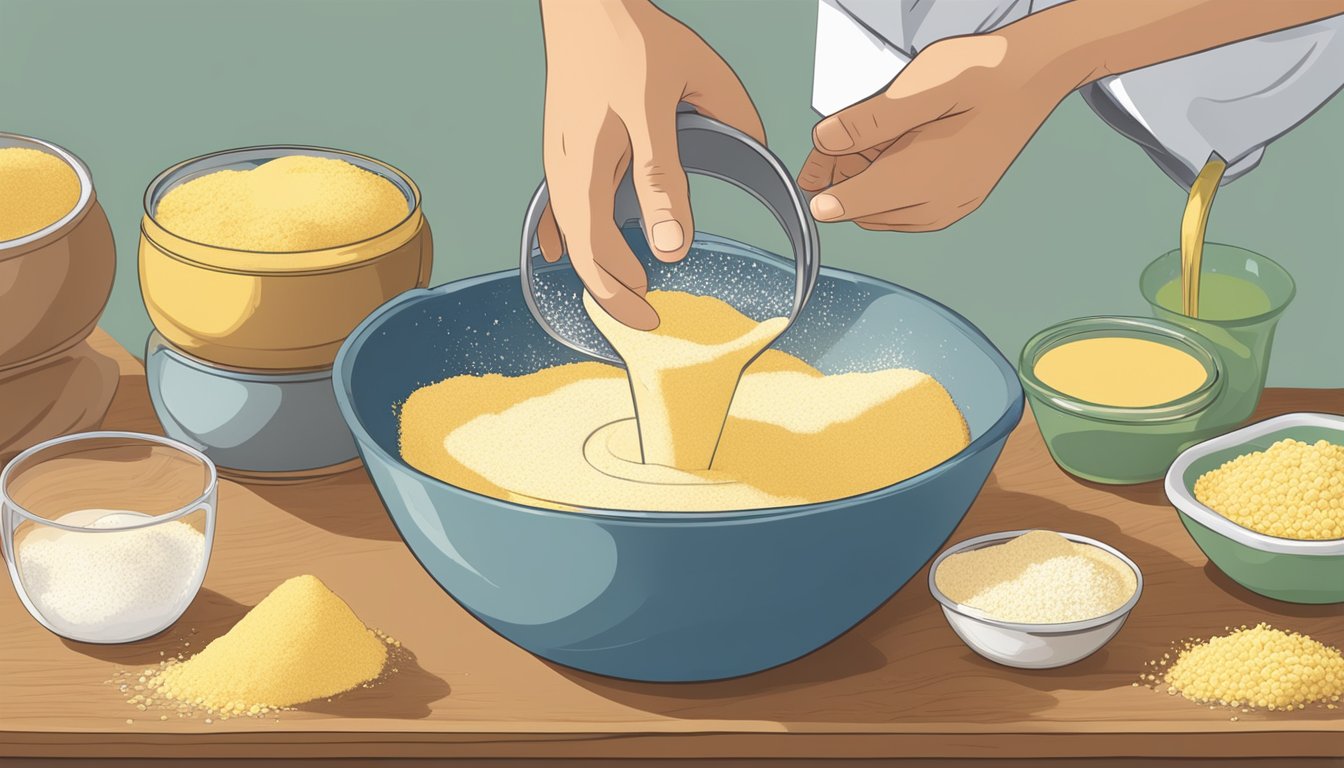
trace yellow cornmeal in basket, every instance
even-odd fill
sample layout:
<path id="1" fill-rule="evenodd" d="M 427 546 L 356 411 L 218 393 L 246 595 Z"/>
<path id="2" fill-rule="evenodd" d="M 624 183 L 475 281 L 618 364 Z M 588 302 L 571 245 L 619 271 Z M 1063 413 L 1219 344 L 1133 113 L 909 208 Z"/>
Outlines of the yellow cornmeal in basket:
<path id="1" fill-rule="evenodd" d="M 1344 538 L 1344 447 L 1321 439 L 1312 444 L 1292 439 L 1284 439 L 1273 444 L 1266 450 L 1244 454 L 1202 475 L 1195 483 L 1194 494 L 1198 501 L 1234 523 L 1265 535 L 1298 540 L 1324 540 Z"/>
<path id="2" fill-rule="evenodd" d="M 74 170 L 61 158 L 46 152 L 24 147 L 0 147 L 0 241 L 16 239 L 44 229 L 59 220 L 73 209 L 79 200 L 80 188 L 79 180 Z"/>
<path id="3" fill-rule="evenodd" d="M 1029 532 L 1003 543 L 951 555 L 940 564 L 935 576 L 935 584 L 949 599 L 980 611 L 996 620 L 1023 623 L 1061 623 L 1086 620 L 1106 615 L 1123 606 L 1137 590 L 1137 580 L 1132 569 L 1109 552 L 1084 543 L 1074 542 L 1054 532 L 1039 530 Z"/>
<path id="4" fill-rule="evenodd" d="M 210 643 L 198 654 L 181 663 L 169 664 L 147 684 L 157 696 L 226 716 L 260 714 L 348 691 L 379 676 L 388 657 L 388 642 L 364 625 L 349 607 L 316 577 L 305 575 L 286 580 L 246 614 L 229 632 Z"/>
<path id="5" fill-rule="evenodd" d="M 202 176 L 172 189 L 158 203 L 154 218 L 161 226 L 179 237 L 217 247 L 262 252 L 292 252 L 316 250 L 356 243 L 390 230 L 408 216 L 409 208 L 404 194 L 385 178 L 340 159 L 295 155 L 276 158 L 247 171 L 221 170 Z"/>
<path id="6" fill-rule="evenodd" d="M 1262 622 L 1252 628 L 1243 626 L 1227 635 L 1214 637 L 1202 643 L 1188 642 L 1161 677 L 1170 692 L 1199 703 L 1274 710 L 1303 709 L 1310 704 L 1323 704 L 1334 709 L 1344 696 L 1344 658 L 1339 651 L 1302 634 L 1276 629 Z M 1155 684 L 1159 676 L 1155 673 L 1143 677 Z"/>
<path id="7" fill-rule="evenodd" d="M 968 426 L 947 391 L 933 378 L 916 370 L 898 369 L 825 375 L 801 360 L 776 350 L 766 350 L 731 389 L 747 358 L 742 349 L 767 344 L 779 329 L 754 322 L 720 299 L 659 290 L 647 296 L 663 320 L 660 332 L 633 332 L 619 341 L 627 361 L 665 358 L 656 366 L 630 366 L 644 421 L 658 421 L 657 444 L 642 447 L 629 381 L 621 369 L 593 361 L 547 368 L 525 376 L 458 376 L 417 389 L 400 408 L 400 451 L 410 466 L 456 486 L 489 496 L 542 507 L 704 512 L 776 507 L 833 500 L 871 491 L 916 475 L 955 455 L 969 444 Z M 644 353 L 631 354 L 631 344 L 650 344 Z M 666 463 L 643 462 L 650 452 Z M 728 394 L 708 390 L 726 383 Z M 702 412 L 684 405 L 700 403 Z"/>

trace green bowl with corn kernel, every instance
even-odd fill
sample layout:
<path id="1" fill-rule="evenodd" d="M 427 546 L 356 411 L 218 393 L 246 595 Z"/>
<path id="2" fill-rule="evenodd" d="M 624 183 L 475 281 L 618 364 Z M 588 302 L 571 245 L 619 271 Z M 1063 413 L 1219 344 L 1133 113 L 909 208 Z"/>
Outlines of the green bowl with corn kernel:
<path id="1" fill-rule="evenodd" d="M 1321 440 L 1344 446 L 1344 416 L 1314 413 L 1294 413 L 1271 418 L 1195 445 L 1179 455 L 1166 474 L 1165 490 L 1187 531 L 1206 556 L 1229 578 L 1251 591 L 1281 601 L 1305 604 L 1344 603 L 1344 539 L 1298 540 L 1267 535 L 1239 525 L 1196 500 L 1194 493 L 1195 482 L 1203 475 L 1244 454 L 1265 450 L 1280 440 L 1291 439 L 1312 443 Z"/>

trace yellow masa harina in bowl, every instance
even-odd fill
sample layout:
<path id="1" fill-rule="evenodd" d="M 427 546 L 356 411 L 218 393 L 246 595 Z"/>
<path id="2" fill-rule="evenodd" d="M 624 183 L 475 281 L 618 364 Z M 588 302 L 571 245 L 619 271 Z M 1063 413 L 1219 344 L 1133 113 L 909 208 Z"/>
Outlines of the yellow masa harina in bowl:
<path id="1" fill-rule="evenodd" d="M 1052 531 L 1034 530 L 1003 543 L 951 555 L 941 563 L 935 575 L 935 584 L 950 599 L 1000 621 L 1033 624 L 1047 624 L 1083 621 L 1106 615 L 1122 607 L 1137 590 L 1137 580 L 1132 569 L 1109 552 L 1087 544 L 1072 541 Z"/>
<path id="2" fill-rule="evenodd" d="M 1071 397 L 1099 405 L 1129 408 L 1146 408 L 1173 402 L 1196 391 L 1208 378 L 1205 369 L 1195 357 L 1177 348 L 1146 339 L 1122 337 L 1096 337 L 1067 342 L 1045 352 L 1036 363 L 1034 373 L 1046 385 Z"/>
<path id="3" fill-rule="evenodd" d="M 1265 535 L 1296 540 L 1327 540 L 1344 538 L 1344 447 L 1321 439 L 1311 444 L 1298 440 L 1284 438 L 1265 450 L 1244 454 L 1199 477 L 1194 486 L 1194 495 L 1199 502 L 1237 525 Z"/>
<path id="4" fill-rule="evenodd" d="M 407 217 L 410 209 L 403 193 L 384 177 L 342 160 L 304 155 L 290 155 L 274 159 L 247 171 L 227 170 L 216 171 L 184 183 L 168 192 L 158 204 L 154 216 L 161 226 L 179 237 L 216 247 L 257 252 L 297 252 L 318 250 L 361 242 L 391 229 Z"/>
<path id="5" fill-rule="evenodd" d="M 605 363 L 582 362 L 548 368 L 521 377 L 459 375 L 416 390 L 400 408 L 400 450 L 408 465 L 460 488 L 501 499 L 552 509 L 594 508 L 645 511 L 704 512 L 769 508 L 829 501 L 876 490 L 921 473 L 954 456 L 969 444 L 968 426 L 948 392 L 932 376 L 907 368 L 825 375 L 796 357 L 769 348 L 743 371 L 743 366 L 785 328 L 783 317 L 757 322 L 718 298 L 656 290 L 647 296 L 663 321 L 657 331 L 637 331 L 620 326 L 587 301 L 590 314 L 628 364 L 629 375 Z"/>
<path id="6" fill-rule="evenodd" d="M 80 197 L 80 183 L 75 170 L 59 157 L 39 150 L 23 147 L 0 147 L 0 242 L 24 237 L 48 227 L 73 210 Z"/>

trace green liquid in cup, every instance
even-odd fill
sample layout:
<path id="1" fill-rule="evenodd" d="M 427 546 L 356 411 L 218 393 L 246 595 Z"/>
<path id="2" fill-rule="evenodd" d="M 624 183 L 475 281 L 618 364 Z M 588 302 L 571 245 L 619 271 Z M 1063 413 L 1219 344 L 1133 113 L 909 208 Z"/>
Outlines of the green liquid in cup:
<path id="1" fill-rule="evenodd" d="M 1198 317 L 1202 320 L 1227 321 L 1259 316 L 1270 311 L 1272 307 L 1271 301 L 1263 289 L 1248 280 L 1227 274 L 1205 273 L 1200 280 Z M 1161 286 L 1155 297 L 1158 306 L 1178 314 L 1182 314 L 1182 299 L 1181 282 L 1179 278 Z"/>

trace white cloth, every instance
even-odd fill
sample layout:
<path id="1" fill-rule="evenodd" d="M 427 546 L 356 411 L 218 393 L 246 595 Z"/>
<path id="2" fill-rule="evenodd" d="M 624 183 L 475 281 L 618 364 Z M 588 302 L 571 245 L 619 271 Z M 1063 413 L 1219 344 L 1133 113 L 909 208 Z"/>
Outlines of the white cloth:
<path id="1" fill-rule="evenodd" d="M 1257 166 L 1267 145 L 1303 121 L 1344 86 L 1344 16 L 1338 16 L 1097 81 L 1081 89 L 1083 98 L 1103 121 L 1138 144 L 1176 182 L 1187 188 L 1213 152 L 1228 162 L 1224 184 L 1239 177 Z M 812 107 L 826 116 L 882 90 L 921 49 L 945 37 L 992 31 L 1063 0 L 819 0 Z"/>

